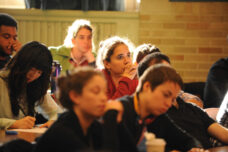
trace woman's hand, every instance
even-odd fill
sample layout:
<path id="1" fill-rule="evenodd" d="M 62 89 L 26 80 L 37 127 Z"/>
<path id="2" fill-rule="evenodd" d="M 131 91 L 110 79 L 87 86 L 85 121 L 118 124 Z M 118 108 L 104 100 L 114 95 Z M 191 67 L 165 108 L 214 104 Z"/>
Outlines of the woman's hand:
<path id="1" fill-rule="evenodd" d="M 23 118 L 15 121 L 9 128 L 14 129 L 29 129 L 33 128 L 35 124 L 35 120 L 37 120 L 35 118 L 30 116 L 27 116 Z"/>
<path id="2" fill-rule="evenodd" d="M 83 54 L 85 55 L 83 55 L 89 63 L 96 61 L 95 60 L 95 58 L 92 52 L 90 51 L 87 52 Z"/>
<path id="3" fill-rule="evenodd" d="M 117 110 L 118 112 L 117 118 L 117 122 L 120 123 L 122 121 L 122 117 L 124 109 L 123 106 L 120 101 L 114 100 L 110 100 L 112 101 L 109 101 L 106 105 L 105 111 L 112 110 Z"/>
<path id="4" fill-rule="evenodd" d="M 131 64 L 131 63 L 127 65 L 126 66 L 122 75 L 122 76 L 127 77 L 132 80 L 133 79 L 135 78 L 137 71 L 137 65 L 135 64 Z"/>

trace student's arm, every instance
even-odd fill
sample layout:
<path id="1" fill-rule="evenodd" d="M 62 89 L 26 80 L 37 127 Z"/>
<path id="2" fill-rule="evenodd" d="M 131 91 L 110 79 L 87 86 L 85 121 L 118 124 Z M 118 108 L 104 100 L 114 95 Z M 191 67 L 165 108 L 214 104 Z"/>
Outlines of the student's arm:
<path id="1" fill-rule="evenodd" d="M 228 129 L 215 122 L 216 123 L 211 124 L 208 128 L 207 130 L 210 135 L 216 138 L 222 142 L 228 144 Z"/>
<path id="2" fill-rule="evenodd" d="M 16 120 L 12 119 L 4 118 L 0 118 L 0 129 L 6 129 L 10 127 Z"/>
<path id="3" fill-rule="evenodd" d="M 57 120 L 58 114 L 58 113 L 62 113 L 62 110 L 56 103 L 50 95 L 48 92 L 44 97 L 44 101 L 43 102 L 40 106 L 36 107 L 36 110 L 40 113 L 47 119 L 50 120 L 43 126 L 41 127 L 48 127 L 52 124 L 54 120 Z"/>
<path id="4" fill-rule="evenodd" d="M 24 118 L 17 120 L 14 118 L 12 113 L 10 100 L 8 94 L 8 90 L 6 82 L 0 77 L 0 129 L 17 128 L 24 128 L 22 129 L 28 128 L 32 128 L 34 126 L 35 118 L 28 116 Z"/>
<path id="5" fill-rule="evenodd" d="M 116 110 L 108 110 L 104 116 L 103 135 L 104 135 L 103 140 L 104 138 L 104 150 L 113 151 L 126 151 L 137 152 L 137 149 L 136 144 L 134 141 L 134 137 L 127 128 L 123 122 L 118 123 L 117 121 L 118 111 Z"/>
<path id="6" fill-rule="evenodd" d="M 15 122 L 8 128 L 13 129 L 29 129 L 33 128 L 35 124 L 35 120 L 36 120 L 35 118 L 30 116 L 27 116 L 21 119 L 13 121 Z"/>
<path id="7" fill-rule="evenodd" d="M 184 130 L 179 127 L 167 114 L 159 116 L 154 122 L 153 122 L 147 126 L 147 128 L 149 132 L 153 132 L 156 136 L 156 137 L 165 139 L 166 143 L 167 143 L 166 148 L 166 150 L 174 150 L 187 151 L 193 148 L 202 148 L 202 146 L 200 142 L 195 138 L 189 134 Z"/>
<path id="8" fill-rule="evenodd" d="M 138 83 L 138 80 L 133 79 L 132 81 L 130 78 L 126 77 L 122 77 L 120 81 L 119 82 L 117 89 L 116 87 L 116 91 L 115 93 L 111 98 L 111 99 L 115 99 L 121 97 L 125 95 L 132 95 L 130 94 L 134 93 Z"/>

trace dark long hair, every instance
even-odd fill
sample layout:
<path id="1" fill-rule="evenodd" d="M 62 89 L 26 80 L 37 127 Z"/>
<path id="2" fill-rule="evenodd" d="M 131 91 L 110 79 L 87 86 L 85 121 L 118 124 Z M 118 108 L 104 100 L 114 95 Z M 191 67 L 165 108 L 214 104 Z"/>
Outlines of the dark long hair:
<path id="1" fill-rule="evenodd" d="M 33 41 L 24 45 L 15 56 L 11 59 L 6 68 L 9 70 L 9 73 L 7 81 L 8 81 L 9 95 L 13 114 L 16 116 L 19 114 L 19 101 L 18 103 L 20 96 L 25 92 L 23 92 L 25 89 L 26 96 L 26 100 L 28 107 L 28 114 L 30 115 L 34 115 L 34 109 L 35 103 L 37 104 L 41 104 L 49 86 L 51 70 L 53 61 L 52 56 L 50 52 L 46 46 L 38 42 L 34 41 Z M 42 71 L 42 72 L 41 76 L 37 79 L 29 83 L 27 83 L 26 79 L 26 75 L 31 68 L 35 68 Z M 35 102 L 38 101 L 37 103 Z"/>

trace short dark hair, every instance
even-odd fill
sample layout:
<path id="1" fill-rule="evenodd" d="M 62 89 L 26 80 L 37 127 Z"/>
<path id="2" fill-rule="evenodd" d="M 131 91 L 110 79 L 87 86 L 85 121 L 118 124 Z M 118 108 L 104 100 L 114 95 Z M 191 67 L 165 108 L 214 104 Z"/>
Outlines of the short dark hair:
<path id="1" fill-rule="evenodd" d="M 7 26 L 11 26 L 16 27 L 17 30 L 17 23 L 16 19 L 8 14 L 4 13 L 0 13 L 0 27 L 3 25 Z"/>
<path id="2" fill-rule="evenodd" d="M 64 107 L 70 110 L 73 108 L 73 103 L 69 96 L 69 92 L 73 90 L 74 91 L 78 94 L 82 94 L 83 89 L 87 82 L 96 75 L 100 75 L 100 76 L 104 77 L 102 72 L 94 69 L 95 68 L 89 67 L 85 67 L 78 67 L 75 69 L 69 72 L 69 74 L 64 76 L 61 76 L 58 80 L 59 95 L 58 98 L 63 107 Z"/>
<path id="3" fill-rule="evenodd" d="M 143 86 L 145 82 L 149 82 L 150 84 L 151 90 L 153 90 L 158 86 L 166 82 L 172 82 L 179 85 L 182 89 L 183 85 L 183 83 L 182 79 L 178 73 L 177 73 L 175 69 L 174 69 L 170 66 L 163 64 L 157 64 L 155 65 L 150 67 L 146 69 L 146 70 L 143 74 L 139 79 L 139 83 L 137 87 L 136 92 L 141 92 L 143 88 Z"/>
<path id="4" fill-rule="evenodd" d="M 155 52 L 157 53 L 153 53 L 146 56 L 139 64 L 137 70 L 138 77 L 139 77 L 143 74 L 146 69 L 152 65 L 160 63 L 162 63 L 162 61 L 165 61 L 169 63 L 170 64 L 171 64 L 170 61 L 169 57 L 167 55 L 163 54 L 160 52 Z"/>

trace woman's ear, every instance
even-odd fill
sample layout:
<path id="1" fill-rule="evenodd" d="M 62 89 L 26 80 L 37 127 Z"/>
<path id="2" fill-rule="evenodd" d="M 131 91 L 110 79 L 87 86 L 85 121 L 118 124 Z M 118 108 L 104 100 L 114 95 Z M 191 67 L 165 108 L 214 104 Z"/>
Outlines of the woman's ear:
<path id="1" fill-rule="evenodd" d="M 69 97 L 74 104 L 79 104 L 78 96 L 79 96 L 75 91 L 71 90 L 69 93 Z"/>
<path id="2" fill-rule="evenodd" d="M 108 69 L 109 71 L 110 67 L 110 63 L 108 61 L 104 60 L 103 62 L 104 64 L 104 68 Z"/>

